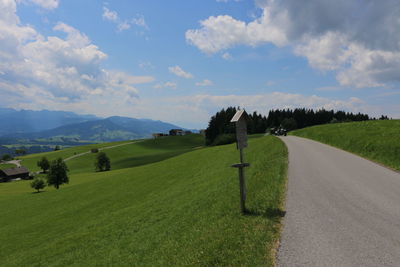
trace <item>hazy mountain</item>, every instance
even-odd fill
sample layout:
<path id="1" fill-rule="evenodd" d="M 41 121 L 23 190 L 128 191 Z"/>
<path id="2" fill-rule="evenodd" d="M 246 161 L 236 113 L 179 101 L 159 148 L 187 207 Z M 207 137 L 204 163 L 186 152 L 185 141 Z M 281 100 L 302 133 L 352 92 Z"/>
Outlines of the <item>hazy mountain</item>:
<path id="1" fill-rule="evenodd" d="M 163 122 L 144 119 L 136 119 L 124 117 L 115 117 L 66 125 L 52 129 L 38 132 L 28 133 L 16 133 L 2 136 L 2 139 L 8 139 L 41 140 L 45 139 L 52 142 L 56 141 L 65 142 L 71 142 L 88 141 L 97 142 L 114 141 L 135 139 L 149 137 L 155 132 L 162 132 L 166 133 L 171 129 L 180 127 L 175 125 Z"/>
<path id="2" fill-rule="evenodd" d="M 168 123 L 146 119 L 137 119 L 117 116 L 113 116 L 106 119 L 128 130 L 140 135 L 148 136 L 156 132 L 164 133 L 168 133 L 172 129 L 181 128 L 181 127 Z"/>
<path id="3" fill-rule="evenodd" d="M 65 125 L 77 123 L 99 119 L 95 116 L 91 115 L 80 115 L 72 112 L 58 111 L 53 111 L 43 110 L 39 111 L 25 110 L 17 110 L 5 108 L 0 108 L 0 136 L 1 136 L 13 133 L 24 133 L 37 132 L 45 130 L 51 129 Z"/>

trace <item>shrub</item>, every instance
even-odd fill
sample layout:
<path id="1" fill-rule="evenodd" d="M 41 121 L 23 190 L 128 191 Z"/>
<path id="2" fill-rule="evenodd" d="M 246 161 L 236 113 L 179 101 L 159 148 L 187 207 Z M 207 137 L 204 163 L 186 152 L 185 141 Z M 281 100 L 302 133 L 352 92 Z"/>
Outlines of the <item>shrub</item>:
<path id="1" fill-rule="evenodd" d="M 215 146 L 229 144 L 236 142 L 236 135 L 234 134 L 221 134 L 219 135 L 218 135 L 212 144 L 213 145 Z"/>
<path id="2" fill-rule="evenodd" d="M 97 148 L 92 148 L 91 151 L 91 153 L 98 153 L 99 151 L 99 149 Z"/>

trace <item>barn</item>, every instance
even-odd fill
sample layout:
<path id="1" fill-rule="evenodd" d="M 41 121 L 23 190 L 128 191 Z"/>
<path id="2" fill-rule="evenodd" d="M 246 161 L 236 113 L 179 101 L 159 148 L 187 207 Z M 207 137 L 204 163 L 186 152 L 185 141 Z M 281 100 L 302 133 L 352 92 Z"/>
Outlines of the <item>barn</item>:
<path id="1" fill-rule="evenodd" d="M 0 170 L 0 180 L 5 181 L 7 181 L 18 178 L 25 179 L 29 179 L 29 171 L 27 168 L 23 167 L 16 167 L 14 168 Z"/>

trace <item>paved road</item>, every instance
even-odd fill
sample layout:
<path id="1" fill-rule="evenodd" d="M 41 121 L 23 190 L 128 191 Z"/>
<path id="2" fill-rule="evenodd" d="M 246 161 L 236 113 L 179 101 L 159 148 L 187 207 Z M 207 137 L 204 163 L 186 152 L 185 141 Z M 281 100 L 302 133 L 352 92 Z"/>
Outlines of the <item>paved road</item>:
<path id="1" fill-rule="evenodd" d="M 113 148 L 127 145 L 132 144 L 139 142 L 142 142 L 140 141 L 132 141 L 134 142 L 130 142 L 116 145 L 100 148 L 98 150 L 100 151 Z M 71 156 L 65 159 L 64 160 L 64 161 L 68 161 L 75 158 L 80 157 L 87 154 L 91 153 L 90 149 L 89 151 L 88 151 Z"/>
<path id="2" fill-rule="evenodd" d="M 281 138 L 289 148 L 289 171 L 288 190 L 286 202 L 286 215 L 284 219 L 284 227 L 278 254 L 278 266 L 400 266 L 400 174 L 349 153 L 309 140 L 297 137 L 290 136 Z"/>

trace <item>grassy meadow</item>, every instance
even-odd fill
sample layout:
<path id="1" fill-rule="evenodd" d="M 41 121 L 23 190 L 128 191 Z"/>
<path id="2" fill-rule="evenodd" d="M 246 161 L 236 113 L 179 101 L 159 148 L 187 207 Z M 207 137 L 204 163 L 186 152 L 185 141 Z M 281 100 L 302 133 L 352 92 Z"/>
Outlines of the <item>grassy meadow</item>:
<path id="1" fill-rule="evenodd" d="M 351 152 L 385 165 L 400 171 L 400 120 L 380 120 L 374 121 L 354 122 L 329 124 L 311 127 L 298 130 L 292 132 L 289 134 L 311 139 L 337 147 Z"/>
<path id="2" fill-rule="evenodd" d="M 151 139 L 127 141 L 87 145 L 68 148 L 60 150 L 43 153 L 35 154 L 19 157 L 23 161 L 20 163 L 31 171 L 38 171 L 41 169 L 37 166 L 37 162 L 45 155 L 50 161 L 60 157 L 66 159 L 80 153 L 88 152 L 93 148 L 105 149 L 103 150 L 112 160 L 112 168 L 116 169 L 141 165 L 162 160 L 189 151 L 193 148 L 202 146 L 204 142 L 202 136 L 197 134 L 178 137 L 172 137 L 165 139 Z M 94 170 L 94 164 L 96 153 L 90 153 L 79 157 L 68 160 L 67 164 L 70 168 L 72 172 L 90 171 Z"/>
<path id="3" fill-rule="evenodd" d="M 270 136 L 249 139 L 249 146 L 245 151 L 245 158 L 252 166 L 246 170 L 247 180 L 247 206 L 251 213 L 244 216 L 239 213 L 239 191 L 237 170 L 229 166 L 238 162 L 238 152 L 234 144 L 215 147 L 197 149 L 196 135 L 186 140 L 170 138 L 151 140 L 116 148 L 114 152 L 125 154 L 120 159 L 120 168 L 114 168 L 108 172 L 95 172 L 82 165 L 93 164 L 90 160 L 79 160 L 71 166 L 70 183 L 57 190 L 47 187 L 43 193 L 33 193 L 26 182 L 0 184 L 0 203 L 3 208 L 0 218 L 0 252 L 1 264 L 5 266 L 148 266 L 195 265 L 208 266 L 219 265 L 242 266 L 273 265 L 275 248 L 279 235 L 286 181 L 287 151 L 283 143 L 277 138 Z M 169 154 L 153 162 L 150 150 Z M 112 165 L 116 161 L 110 150 L 105 152 L 110 155 Z M 136 164 L 134 160 L 142 155 L 146 158 Z M 181 151 L 173 154 L 165 151 Z M 122 159 L 132 157 L 129 162 Z"/>
<path id="4" fill-rule="evenodd" d="M 75 155 L 89 151 L 93 148 L 101 148 L 105 147 L 133 142 L 134 141 L 122 141 L 120 142 L 106 143 L 86 145 L 67 148 L 55 151 L 48 152 L 35 154 L 31 154 L 24 156 L 18 157 L 18 159 L 22 160 L 22 165 L 26 167 L 31 171 L 38 171 L 41 169 L 37 166 L 37 162 L 43 156 L 47 157 L 50 161 L 60 157 L 64 159 Z"/>

